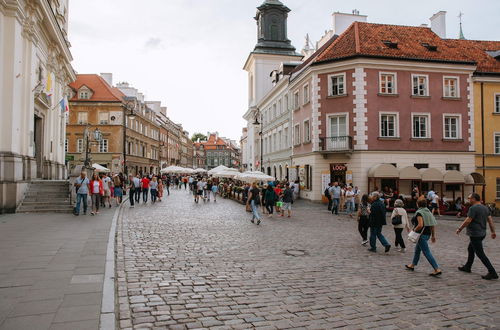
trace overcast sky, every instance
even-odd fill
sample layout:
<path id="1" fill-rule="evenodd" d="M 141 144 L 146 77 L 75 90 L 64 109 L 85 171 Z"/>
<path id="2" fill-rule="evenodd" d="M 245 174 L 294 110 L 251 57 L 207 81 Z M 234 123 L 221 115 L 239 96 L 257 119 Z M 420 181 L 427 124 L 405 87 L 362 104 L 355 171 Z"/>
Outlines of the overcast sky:
<path id="1" fill-rule="evenodd" d="M 218 131 L 220 135 L 239 140 L 244 122 L 242 116 L 247 108 L 247 77 L 242 68 L 249 53 L 256 44 L 256 25 L 253 19 L 257 8 L 264 0 L 69 0 L 69 35 L 74 59 L 73 66 L 78 73 L 90 73 L 111 72 L 114 76 L 114 82 L 126 81 L 143 92 L 148 100 L 161 100 L 168 108 L 169 117 L 182 125 L 192 134 L 196 132 Z M 447 33 L 450 38 L 458 37 L 459 22 L 456 15 L 463 11 L 463 28 L 466 39 L 500 40 L 500 30 L 498 26 L 500 0 L 426 0 L 412 1 L 390 0 L 359 0 L 343 1 L 321 0 L 282 0 L 291 10 L 288 21 L 288 36 L 298 51 L 304 46 L 304 34 L 308 33 L 314 43 L 332 26 L 331 14 L 335 11 L 350 12 L 355 8 L 368 17 L 368 22 L 408 25 L 418 25 L 429 22 L 429 16 L 440 10 L 447 10 Z"/>

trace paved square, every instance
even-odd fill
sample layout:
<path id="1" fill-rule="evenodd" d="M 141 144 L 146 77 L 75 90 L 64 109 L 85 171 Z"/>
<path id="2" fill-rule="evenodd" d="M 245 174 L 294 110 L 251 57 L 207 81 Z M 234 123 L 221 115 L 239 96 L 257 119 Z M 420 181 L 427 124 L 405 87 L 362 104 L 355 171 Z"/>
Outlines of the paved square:
<path id="1" fill-rule="evenodd" d="M 467 237 L 453 234 L 458 222 L 440 220 L 437 232 L 438 242 L 430 247 L 443 270 L 442 279 L 427 276 L 432 270 L 424 257 L 414 273 L 405 271 L 404 264 L 411 262 L 413 245 L 404 253 L 395 252 L 371 254 L 361 245 L 356 222 L 345 217 L 334 217 L 321 205 L 297 203 L 292 218 L 265 218 L 260 226 L 251 224 L 243 206 L 233 201 L 220 199 L 217 203 L 195 204 L 187 192 L 174 190 L 171 195 L 155 205 L 139 205 L 132 209 L 126 209 L 118 224 L 117 253 L 119 324 L 121 328 L 142 327 L 168 327 L 173 329 L 206 328 L 233 329 L 259 327 L 271 329 L 303 328 L 328 329 L 337 327 L 360 328 L 437 328 L 446 327 L 465 328 L 498 327 L 500 323 L 500 281 L 483 281 L 479 276 L 487 271 L 477 259 L 472 274 L 459 273 L 456 268 L 465 261 Z M 487 238 L 486 251 L 496 268 L 500 268 L 500 241 Z M 394 240 L 393 226 L 385 226 L 384 232 L 390 241 Z"/>

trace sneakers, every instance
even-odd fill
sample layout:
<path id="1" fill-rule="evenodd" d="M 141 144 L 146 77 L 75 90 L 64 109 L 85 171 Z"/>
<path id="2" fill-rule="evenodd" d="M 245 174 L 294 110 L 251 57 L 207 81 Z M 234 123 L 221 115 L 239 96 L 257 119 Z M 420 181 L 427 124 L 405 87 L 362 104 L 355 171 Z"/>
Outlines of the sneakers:
<path id="1" fill-rule="evenodd" d="M 365 241 L 362 241 L 361 245 L 365 246 L 369 241 L 367 240 L 363 240 Z"/>
<path id="2" fill-rule="evenodd" d="M 483 279 L 488 280 L 498 279 L 500 277 L 495 273 L 488 273 L 487 275 L 481 276 Z"/>
<path id="3" fill-rule="evenodd" d="M 369 248 L 368 251 L 370 252 L 374 252 L 375 254 L 376 250 L 376 249 Z"/>
<path id="4" fill-rule="evenodd" d="M 404 248 L 402 248 L 398 251 L 401 253 L 405 253 L 406 251 L 406 249 Z"/>
<path id="5" fill-rule="evenodd" d="M 389 246 L 385 246 L 385 253 L 388 253 L 390 251 L 391 247 L 391 245 L 387 245 Z"/>
<path id="6" fill-rule="evenodd" d="M 259 225 L 260 225 L 261 221 L 259 218 L 259 221 L 258 219 L 256 224 Z M 498 278 L 498 277 L 497 276 L 497 278 Z"/>
<path id="7" fill-rule="evenodd" d="M 471 273 L 471 268 L 469 268 L 464 265 L 465 266 L 459 266 L 458 269 L 460 271 L 468 273 Z"/>
<path id="8" fill-rule="evenodd" d="M 254 219 L 251 219 L 251 223 L 254 223 Z"/>

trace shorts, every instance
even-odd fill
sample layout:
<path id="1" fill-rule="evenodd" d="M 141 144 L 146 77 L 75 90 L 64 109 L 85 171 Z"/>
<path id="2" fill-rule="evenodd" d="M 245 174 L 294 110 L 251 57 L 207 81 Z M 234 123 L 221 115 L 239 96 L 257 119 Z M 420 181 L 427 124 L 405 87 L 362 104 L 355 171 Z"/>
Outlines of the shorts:
<path id="1" fill-rule="evenodd" d="M 105 189 L 104 192 L 104 197 L 110 197 L 111 195 L 111 191 L 109 189 Z"/>
<path id="2" fill-rule="evenodd" d="M 203 190 L 198 190 L 197 193 L 197 195 L 202 196 L 203 194 Z"/>
<path id="3" fill-rule="evenodd" d="M 283 202 L 282 205 L 281 209 L 283 210 L 287 210 L 291 211 L 292 207 L 291 203 L 289 203 Z"/>
<path id="4" fill-rule="evenodd" d="M 278 207 L 282 207 L 283 206 L 283 202 L 279 201 L 277 202 L 276 203 L 277 208 Z"/>
<path id="5" fill-rule="evenodd" d="M 433 210 L 434 209 L 438 209 L 438 207 L 437 203 L 431 203 L 431 209 Z"/>

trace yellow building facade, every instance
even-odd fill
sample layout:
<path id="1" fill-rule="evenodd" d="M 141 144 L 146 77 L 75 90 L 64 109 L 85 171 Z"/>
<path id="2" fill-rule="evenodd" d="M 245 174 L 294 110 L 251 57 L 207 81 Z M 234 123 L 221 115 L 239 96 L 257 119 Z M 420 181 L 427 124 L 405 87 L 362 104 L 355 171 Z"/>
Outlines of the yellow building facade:
<path id="1" fill-rule="evenodd" d="M 481 187 L 477 190 L 482 196 L 485 203 L 495 203 L 497 208 L 500 208 L 500 73 L 497 75 L 476 75 L 474 79 L 473 89 L 474 107 L 476 164 L 477 172 L 483 175 L 485 182 L 485 186 Z"/>

